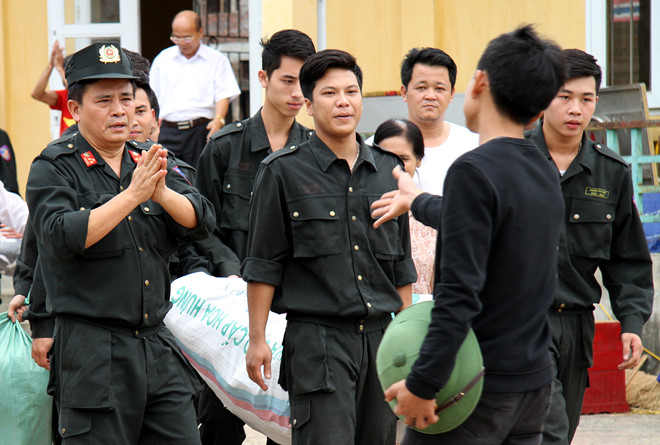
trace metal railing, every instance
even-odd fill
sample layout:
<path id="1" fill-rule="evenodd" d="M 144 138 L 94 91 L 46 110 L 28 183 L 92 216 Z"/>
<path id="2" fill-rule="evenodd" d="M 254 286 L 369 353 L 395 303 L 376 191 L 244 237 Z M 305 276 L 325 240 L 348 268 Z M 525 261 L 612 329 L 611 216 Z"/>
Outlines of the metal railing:
<path id="1" fill-rule="evenodd" d="M 648 138 L 647 128 L 660 127 L 660 120 L 641 120 L 637 121 L 592 122 L 586 132 L 602 130 L 606 131 L 606 145 L 613 150 L 621 155 L 617 130 L 630 130 L 630 155 L 622 155 L 623 159 L 630 165 L 634 192 L 634 197 L 642 222 L 646 223 L 655 222 L 660 222 L 660 213 L 652 214 L 644 212 L 643 195 L 647 193 L 660 193 L 660 185 L 658 185 L 658 166 L 660 162 L 660 154 L 643 154 L 644 138 Z M 644 165 L 649 165 L 652 172 L 652 185 L 644 184 Z M 653 142 L 649 141 L 650 150 L 655 153 Z"/>

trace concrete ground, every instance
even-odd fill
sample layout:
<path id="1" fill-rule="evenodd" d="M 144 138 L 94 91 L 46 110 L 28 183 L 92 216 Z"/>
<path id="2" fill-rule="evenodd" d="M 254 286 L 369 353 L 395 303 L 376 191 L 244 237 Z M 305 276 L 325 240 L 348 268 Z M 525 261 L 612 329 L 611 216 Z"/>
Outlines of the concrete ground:
<path id="1" fill-rule="evenodd" d="M 583 415 L 572 445 L 655 445 L 660 443 L 660 414 L 624 413 L 626 414 L 605 414 Z M 246 426 L 247 438 L 243 445 L 265 445 L 266 437 Z"/>

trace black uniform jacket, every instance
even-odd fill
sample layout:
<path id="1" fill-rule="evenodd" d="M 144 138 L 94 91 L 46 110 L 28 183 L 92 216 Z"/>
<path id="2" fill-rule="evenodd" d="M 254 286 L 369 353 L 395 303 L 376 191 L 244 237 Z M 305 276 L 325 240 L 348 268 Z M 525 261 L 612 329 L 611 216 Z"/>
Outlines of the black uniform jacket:
<path id="1" fill-rule="evenodd" d="M 158 203 L 148 200 L 139 205 L 107 235 L 92 246 L 85 248 L 90 211 L 107 202 L 129 186 L 141 150 L 150 148 L 151 144 L 127 143 L 124 149 L 120 179 L 93 147 L 78 133 L 70 138 L 60 139 L 46 148 L 33 162 L 27 184 L 27 201 L 30 212 L 30 219 L 38 241 L 39 263 L 47 296 L 46 307 L 51 314 L 87 319 L 111 326 L 143 327 L 160 325 L 169 307 L 170 277 L 168 271 L 168 258 L 175 252 L 180 238 L 196 239 L 207 236 L 215 223 L 211 205 L 175 167 L 174 161 L 168 160 L 167 186 L 190 200 L 197 214 L 198 226 L 190 231 L 176 223 Z"/>
<path id="2" fill-rule="evenodd" d="M 345 159 L 339 159 L 314 133 L 307 142 L 278 151 L 264 160 L 256 181 L 250 214 L 248 254 L 241 268 L 243 278 L 249 282 L 262 282 L 276 286 L 272 309 L 279 313 L 350 317 L 378 316 L 398 310 L 402 303 L 396 288 L 416 281 L 416 273 L 410 254 L 410 238 L 407 213 L 374 229 L 369 206 L 384 193 L 397 188 L 391 170 L 401 162 L 394 154 L 365 145 L 359 136 L 360 152 L 352 173 Z"/>
<path id="3" fill-rule="evenodd" d="M 215 209 L 216 225 L 212 234 L 209 238 L 196 244 L 212 264 L 213 269 L 211 273 L 216 276 L 238 275 L 240 271 L 240 263 L 246 256 L 249 206 L 255 179 L 260 163 L 272 152 L 260 110 L 253 117 L 240 122 L 235 122 L 224 127 L 213 135 L 202 152 L 197 169 L 196 185 L 200 192 L 211 201 Z M 285 148 L 295 145 L 307 140 L 312 131 L 294 121 Z"/>
<path id="4" fill-rule="evenodd" d="M 630 169 L 626 162 L 612 150 L 587 138 L 585 133 L 580 151 L 560 180 L 565 207 L 564 217 L 558 250 L 558 285 L 553 307 L 556 312 L 593 310 L 593 305 L 600 301 L 601 289 L 594 275 L 598 267 L 601 271 L 604 285 L 608 291 L 614 314 L 621 323 L 622 331 L 641 335 L 642 325 L 650 317 L 654 295 L 653 287 L 652 264 L 643 229 L 634 201 Z M 548 160 L 552 162 L 543 134 L 541 124 L 535 129 L 526 134 L 539 148 Z"/>

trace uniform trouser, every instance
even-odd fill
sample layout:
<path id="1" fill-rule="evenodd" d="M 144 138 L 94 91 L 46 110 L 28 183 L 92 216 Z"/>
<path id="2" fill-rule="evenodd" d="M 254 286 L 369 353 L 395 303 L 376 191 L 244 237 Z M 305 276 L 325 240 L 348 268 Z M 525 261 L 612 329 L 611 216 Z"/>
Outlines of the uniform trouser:
<path id="1" fill-rule="evenodd" d="M 51 365 L 51 378 L 48 392 L 55 396 L 59 413 L 59 429 L 65 445 L 101 444 L 106 445 L 149 444 L 200 445 L 193 404 L 193 393 L 199 386 L 183 359 L 173 348 L 173 337 L 164 327 L 157 333 L 126 335 L 84 322 L 57 317 L 54 340 L 50 355 Z"/>
<path id="2" fill-rule="evenodd" d="M 396 418 L 384 398 L 384 394 L 377 375 L 375 359 L 385 329 L 362 333 L 312 323 L 289 320 L 285 334 L 281 378 L 280 383 L 288 390 L 291 408 L 290 421 L 292 428 L 292 445 L 394 445 L 396 428 Z"/>
<path id="3" fill-rule="evenodd" d="M 593 316 L 592 312 L 568 314 L 550 314 L 549 319 L 552 336 L 552 341 L 550 349 L 553 360 L 555 374 L 550 408 L 544 422 L 543 445 L 569 445 L 572 440 L 579 423 L 585 390 L 588 384 L 588 375 L 587 371 L 589 367 L 594 333 L 593 328 Z"/>
<path id="4" fill-rule="evenodd" d="M 525 392 L 509 393 L 483 392 L 479 402 L 468 419 L 456 428 L 446 433 L 429 435 L 407 428 L 401 445 L 536 445 L 540 443 L 542 434 L 543 420 L 548 409 L 551 389 L 549 385 L 539 389 Z"/>
<path id="5" fill-rule="evenodd" d="M 202 445 L 241 445 L 244 441 L 246 437 L 244 429 L 245 423 L 239 418 L 225 408 L 222 402 L 208 385 L 204 384 L 204 388 L 200 396 L 197 408 L 197 420 L 200 425 L 200 433 Z M 273 440 L 267 439 L 267 445 L 277 445 Z"/>
<path id="6" fill-rule="evenodd" d="M 205 124 L 201 124 L 186 130 L 179 130 L 178 128 L 162 125 L 160 129 L 159 138 L 159 143 L 165 148 L 170 150 L 180 159 L 194 167 L 196 167 L 202 151 L 206 144 L 207 140 L 208 131 Z"/>

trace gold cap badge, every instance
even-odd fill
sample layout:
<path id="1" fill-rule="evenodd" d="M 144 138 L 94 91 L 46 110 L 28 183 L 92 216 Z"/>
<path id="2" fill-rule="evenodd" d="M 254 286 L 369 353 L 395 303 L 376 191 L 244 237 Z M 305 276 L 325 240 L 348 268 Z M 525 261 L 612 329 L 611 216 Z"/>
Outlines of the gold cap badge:
<path id="1" fill-rule="evenodd" d="M 114 45 L 108 45 L 110 46 L 103 45 L 99 50 L 99 61 L 103 63 L 117 63 L 121 61 L 120 53 Z"/>

